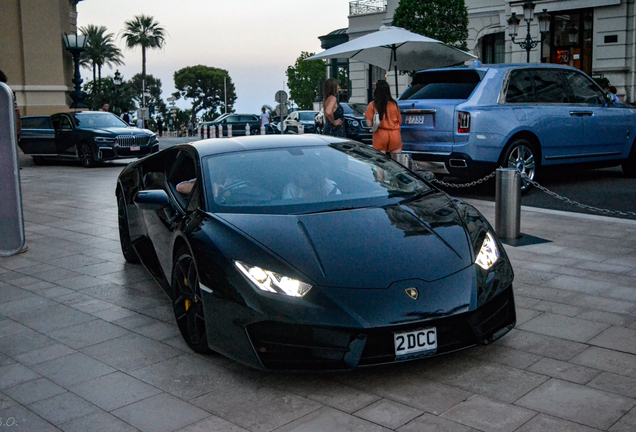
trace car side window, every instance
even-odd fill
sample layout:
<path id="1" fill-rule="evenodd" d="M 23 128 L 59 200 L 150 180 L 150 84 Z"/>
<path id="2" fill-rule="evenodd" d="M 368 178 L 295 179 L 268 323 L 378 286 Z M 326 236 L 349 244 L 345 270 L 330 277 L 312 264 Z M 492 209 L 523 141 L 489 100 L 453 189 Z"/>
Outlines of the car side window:
<path id="1" fill-rule="evenodd" d="M 529 72 L 531 73 L 535 89 L 536 102 L 541 103 L 569 103 L 570 99 L 566 90 L 561 74 L 557 70 L 543 69 L 536 69 Z"/>
<path id="2" fill-rule="evenodd" d="M 534 91 L 530 74 L 524 70 L 515 70 L 517 71 L 512 71 L 506 95 L 506 103 L 531 103 L 535 101 Z"/>
<path id="3" fill-rule="evenodd" d="M 187 207 L 191 197 L 197 193 L 196 183 L 191 193 L 186 195 L 178 192 L 177 191 L 176 187 L 179 183 L 194 180 L 196 181 L 196 170 L 194 160 L 188 152 L 184 151 L 180 151 L 176 158 L 175 163 L 167 167 L 167 176 L 168 184 L 178 202 L 183 208 Z"/>
<path id="4" fill-rule="evenodd" d="M 229 123 L 237 123 L 239 120 L 238 116 L 233 115 L 228 117 L 227 116 L 226 122 Z"/>
<path id="5" fill-rule="evenodd" d="M 605 96 L 603 93 L 594 82 L 582 74 L 575 71 L 566 71 L 565 76 L 574 96 L 574 103 L 577 103 L 591 105 L 603 105 L 606 103 Z"/>
<path id="6" fill-rule="evenodd" d="M 61 115 L 63 116 L 56 117 L 52 119 L 53 125 L 55 130 L 58 131 L 67 131 L 72 130 L 72 128 L 70 120 L 67 116 Z"/>

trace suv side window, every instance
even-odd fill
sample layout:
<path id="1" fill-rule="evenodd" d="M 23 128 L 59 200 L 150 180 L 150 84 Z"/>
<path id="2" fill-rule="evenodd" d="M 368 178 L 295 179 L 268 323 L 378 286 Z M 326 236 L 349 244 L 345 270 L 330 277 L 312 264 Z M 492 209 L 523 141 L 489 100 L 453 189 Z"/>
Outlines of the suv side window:
<path id="1" fill-rule="evenodd" d="M 534 91 L 530 74 L 524 70 L 516 70 L 511 73 L 511 75 L 506 96 L 506 103 L 531 103 L 535 101 Z"/>
<path id="2" fill-rule="evenodd" d="M 565 77 L 571 89 L 574 96 L 574 103 L 593 105 L 603 105 L 606 103 L 605 96 L 594 82 L 593 83 L 590 79 L 575 71 L 565 71 Z"/>
<path id="3" fill-rule="evenodd" d="M 542 69 L 535 69 L 530 71 L 534 83 L 536 98 L 536 102 L 541 103 L 557 103 L 561 104 L 571 102 L 567 92 L 561 75 L 558 70 Z"/>

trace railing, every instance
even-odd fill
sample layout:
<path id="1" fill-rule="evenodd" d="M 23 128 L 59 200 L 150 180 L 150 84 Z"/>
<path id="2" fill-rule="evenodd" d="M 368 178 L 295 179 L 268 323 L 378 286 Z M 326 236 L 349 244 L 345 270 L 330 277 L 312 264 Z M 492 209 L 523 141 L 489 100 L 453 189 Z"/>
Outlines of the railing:
<path id="1" fill-rule="evenodd" d="M 387 0 L 358 0 L 349 2 L 350 8 L 349 16 L 357 15 L 361 15 L 366 14 L 386 11 L 387 5 Z"/>

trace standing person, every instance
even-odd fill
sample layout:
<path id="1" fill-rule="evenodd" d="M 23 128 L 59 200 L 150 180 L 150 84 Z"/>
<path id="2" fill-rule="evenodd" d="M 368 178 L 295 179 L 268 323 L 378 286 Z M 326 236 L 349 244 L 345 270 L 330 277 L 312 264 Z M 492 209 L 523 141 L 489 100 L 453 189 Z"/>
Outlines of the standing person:
<path id="1" fill-rule="evenodd" d="M 157 125 L 158 133 L 159 137 L 162 137 L 163 129 L 163 121 L 161 117 L 158 117 L 157 120 Z"/>
<path id="2" fill-rule="evenodd" d="M 21 116 L 19 108 L 17 104 L 17 100 L 13 91 L 14 103 L 15 119 L 15 123 L 16 135 L 19 143 L 22 124 L 21 126 Z M 7 84 L 8 79 L 2 70 L 0 70 L 0 82 Z"/>
<path id="3" fill-rule="evenodd" d="M 270 117 L 269 113 L 266 112 L 266 108 L 262 106 L 262 112 L 260 116 L 260 122 L 261 126 L 264 126 L 265 134 L 267 134 L 270 121 Z"/>
<path id="4" fill-rule="evenodd" d="M 401 128 L 400 125 L 402 120 L 400 111 L 396 102 L 391 95 L 390 87 L 385 80 L 378 80 L 375 88 L 373 101 L 369 103 L 365 116 L 368 127 L 372 127 L 374 114 L 378 112 L 380 120 L 379 128 L 373 133 L 372 144 L 375 149 L 386 153 L 397 154 L 402 152 Z"/>
<path id="5" fill-rule="evenodd" d="M 139 128 L 143 128 L 144 126 L 144 122 L 142 118 L 140 117 L 139 117 L 136 122 L 136 126 Z"/>
<path id="6" fill-rule="evenodd" d="M 128 112 L 123 112 L 121 116 L 121 119 L 129 125 L 130 125 L 130 116 Z"/>
<path id="7" fill-rule="evenodd" d="M 323 134 L 339 137 L 345 137 L 344 123 L 344 112 L 342 107 L 338 101 L 339 84 L 337 79 L 333 78 L 329 78 L 325 83 L 325 89 L 324 93 L 325 97 L 323 105 L 324 109 L 324 124 Z"/>
<path id="8" fill-rule="evenodd" d="M 101 111 L 108 112 L 109 110 L 109 105 L 108 103 L 104 103 L 102 107 L 98 110 Z"/>
<path id="9" fill-rule="evenodd" d="M 194 124 L 192 120 L 188 123 L 188 135 L 189 137 L 193 136 L 194 126 Z"/>
<path id="10" fill-rule="evenodd" d="M 620 101 L 617 95 L 616 96 L 617 91 L 616 87 L 610 85 L 608 89 L 610 94 L 610 99 L 613 103 L 618 104 L 620 103 Z"/>

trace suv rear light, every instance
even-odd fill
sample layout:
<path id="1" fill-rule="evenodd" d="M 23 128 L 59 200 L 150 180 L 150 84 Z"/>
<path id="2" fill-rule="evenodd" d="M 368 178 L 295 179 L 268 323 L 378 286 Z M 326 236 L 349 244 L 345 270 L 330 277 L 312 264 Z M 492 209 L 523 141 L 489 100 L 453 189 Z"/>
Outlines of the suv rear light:
<path id="1" fill-rule="evenodd" d="M 470 133 L 470 121 L 471 117 L 469 112 L 458 112 L 458 125 L 457 132 L 460 133 Z"/>

